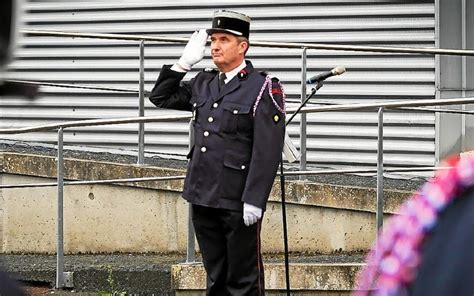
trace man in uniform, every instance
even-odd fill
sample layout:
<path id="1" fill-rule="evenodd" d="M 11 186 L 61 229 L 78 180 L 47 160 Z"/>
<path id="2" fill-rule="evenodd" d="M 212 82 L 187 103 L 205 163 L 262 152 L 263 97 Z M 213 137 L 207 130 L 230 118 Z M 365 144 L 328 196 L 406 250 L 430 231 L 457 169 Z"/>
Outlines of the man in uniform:
<path id="1" fill-rule="evenodd" d="M 215 12 L 211 29 L 195 32 L 186 46 L 179 61 L 172 66 L 164 65 L 150 96 L 150 101 L 158 107 L 193 111 L 194 142 L 188 155 L 189 162 L 182 196 L 193 205 L 193 222 L 207 274 L 207 295 L 264 295 L 263 266 L 260 251 L 260 240 L 261 220 L 276 173 L 281 155 L 285 131 L 284 96 L 279 81 L 255 70 L 250 62 L 244 59 L 249 46 L 250 17 L 239 13 L 225 10 Z M 218 70 L 204 70 L 187 82 L 181 81 L 190 68 L 203 58 L 208 35 L 210 35 L 212 59 Z"/>

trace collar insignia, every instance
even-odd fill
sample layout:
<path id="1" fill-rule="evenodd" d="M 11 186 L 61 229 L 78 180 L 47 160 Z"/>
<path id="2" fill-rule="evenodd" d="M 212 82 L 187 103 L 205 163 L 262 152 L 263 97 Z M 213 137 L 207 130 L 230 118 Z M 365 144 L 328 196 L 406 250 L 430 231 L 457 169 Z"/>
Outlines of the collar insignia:
<path id="1" fill-rule="evenodd" d="M 238 75 L 239 80 L 245 80 L 248 76 L 248 71 L 247 73 L 246 69 L 242 69 L 242 70 L 238 72 L 237 77 Z"/>

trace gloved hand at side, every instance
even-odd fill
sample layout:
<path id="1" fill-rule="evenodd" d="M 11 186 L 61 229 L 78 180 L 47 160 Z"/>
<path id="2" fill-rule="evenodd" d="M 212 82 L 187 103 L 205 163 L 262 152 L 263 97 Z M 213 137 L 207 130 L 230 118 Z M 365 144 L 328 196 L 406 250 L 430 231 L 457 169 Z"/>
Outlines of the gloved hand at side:
<path id="1" fill-rule="evenodd" d="M 244 203 L 243 208 L 243 213 L 244 225 L 249 226 L 256 223 L 262 216 L 262 209 L 259 208 L 250 204 Z"/>
<path id="2" fill-rule="evenodd" d="M 208 35 L 205 29 L 201 29 L 201 30 L 194 32 L 184 49 L 182 55 L 179 60 L 177 64 L 179 67 L 186 71 L 190 71 L 193 65 L 194 65 L 203 59 L 205 50 L 205 46 L 207 42 Z"/>

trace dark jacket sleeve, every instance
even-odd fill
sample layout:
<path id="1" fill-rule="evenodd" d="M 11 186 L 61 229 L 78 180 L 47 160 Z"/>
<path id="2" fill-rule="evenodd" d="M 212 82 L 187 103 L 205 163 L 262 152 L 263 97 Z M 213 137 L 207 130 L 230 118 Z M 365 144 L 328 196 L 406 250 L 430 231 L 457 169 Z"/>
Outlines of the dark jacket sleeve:
<path id="1" fill-rule="evenodd" d="M 254 120 L 254 129 L 252 155 L 249 166 L 249 173 L 247 177 L 245 188 L 242 197 L 242 201 L 246 203 L 251 204 L 265 210 L 268 197 L 274 181 L 281 157 L 283 147 L 285 131 L 285 114 L 280 112 L 276 107 L 270 96 L 266 90 L 256 109 Z M 271 88 L 278 90 L 273 96 L 276 103 L 280 106 L 284 106 L 283 101 L 283 96 L 277 79 L 272 80 L 273 87 Z"/>
<path id="2" fill-rule="evenodd" d="M 172 65 L 164 65 L 149 97 L 151 102 L 158 107 L 163 108 L 182 110 L 191 111 L 191 106 L 189 102 L 191 95 L 191 91 L 190 82 L 181 82 L 186 73 L 177 72 L 170 69 Z"/>

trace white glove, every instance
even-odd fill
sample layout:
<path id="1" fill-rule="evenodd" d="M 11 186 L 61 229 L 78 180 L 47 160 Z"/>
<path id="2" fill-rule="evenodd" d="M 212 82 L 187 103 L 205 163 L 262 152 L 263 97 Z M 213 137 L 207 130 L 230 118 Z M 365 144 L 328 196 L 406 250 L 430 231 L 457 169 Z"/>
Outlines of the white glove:
<path id="1" fill-rule="evenodd" d="M 262 209 L 259 208 L 250 204 L 244 203 L 243 208 L 243 213 L 244 225 L 249 226 L 256 223 L 258 219 L 262 218 Z"/>
<path id="2" fill-rule="evenodd" d="M 205 29 L 201 29 L 201 30 L 194 32 L 184 49 L 181 57 L 178 62 L 179 66 L 188 71 L 191 70 L 192 66 L 202 60 L 204 56 L 205 48 L 206 42 L 207 44 L 208 35 Z"/>

